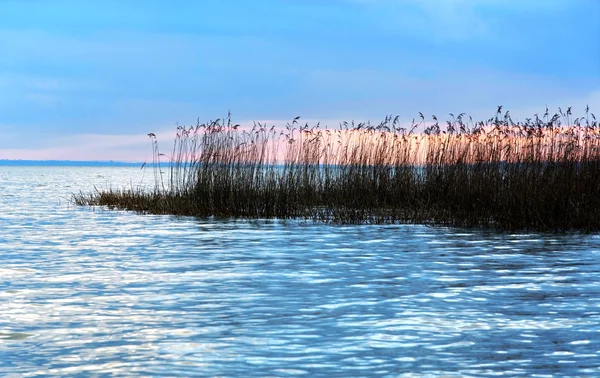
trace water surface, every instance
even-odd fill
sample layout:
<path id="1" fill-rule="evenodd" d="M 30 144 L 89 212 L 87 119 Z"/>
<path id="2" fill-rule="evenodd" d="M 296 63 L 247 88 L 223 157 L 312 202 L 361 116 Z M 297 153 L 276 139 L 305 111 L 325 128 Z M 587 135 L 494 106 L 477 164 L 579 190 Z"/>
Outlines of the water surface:
<path id="1" fill-rule="evenodd" d="M 68 202 L 70 193 L 105 188 L 153 184 L 152 175 L 137 168 L 69 167 L 0 167 L 0 376 L 21 376 L 352 376 L 600 376 L 600 240 L 599 235 L 519 233 L 514 234 L 409 225 L 385 226 L 332 226 L 293 221 L 239 221 L 158 216 L 75 207 Z"/>

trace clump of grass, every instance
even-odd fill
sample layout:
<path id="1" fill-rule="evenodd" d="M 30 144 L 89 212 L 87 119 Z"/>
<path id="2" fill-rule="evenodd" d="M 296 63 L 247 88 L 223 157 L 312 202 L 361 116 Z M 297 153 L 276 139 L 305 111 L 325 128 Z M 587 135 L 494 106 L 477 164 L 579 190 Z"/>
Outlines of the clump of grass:
<path id="1" fill-rule="evenodd" d="M 571 108 L 551 116 L 547 109 L 543 116 L 516 123 L 499 107 L 495 116 L 485 121 L 474 122 L 463 114 L 453 116 L 442 128 L 434 115 L 432 123 L 426 123 L 423 114 L 407 128 L 401 127 L 397 118 L 388 117 L 378 124 L 362 123 L 343 123 L 337 128 L 301 125 L 297 117 L 282 130 L 258 122 L 249 131 L 231 122 L 231 117 L 189 127 L 178 127 L 171 156 L 159 152 L 156 137 L 150 134 L 154 151 L 155 189 L 150 192 L 140 190 L 100 191 L 90 195 L 80 194 L 73 199 L 78 205 L 99 205 L 148 213 L 245 218 L 301 218 L 322 222 L 345 223 L 422 223 L 466 227 L 489 227 L 508 230 L 600 230 L 600 129 L 594 115 L 587 108 L 583 117 L 572 120 Z M 169 170 L 166 181 L 160 173 L 161 158 L 168 160 Z M 416 128 L 425 132 L 415 133 Z"/>

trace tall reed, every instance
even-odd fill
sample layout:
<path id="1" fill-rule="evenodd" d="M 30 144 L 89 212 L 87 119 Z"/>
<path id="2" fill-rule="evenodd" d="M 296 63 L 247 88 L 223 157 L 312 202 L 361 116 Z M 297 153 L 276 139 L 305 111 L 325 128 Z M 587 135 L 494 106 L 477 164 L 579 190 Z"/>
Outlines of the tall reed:
<path id="1" fill-rule="evenodd" d="M 543 116 L 516 123 L 500 106 L 495 116 L 485 121 L 474 122 L 463 114 L 453 116 L 442 128 L 434 115 L 432 123 L 426 123 L 423 115 L 407 129 L 400 126 L 398 118 L 387 117 L 380 124 L 360 123 L 343 123 L 337 128 L 301 125 L 297 117 L 282 130 L 259 123 L 247 130 L 231 123 L 231 117 L 189 127 L 178 127 L 170 156 L 160 153 L 155 135 L 150 134 L 154 151 L 155 189 L 149 193 L 141 190 L 101 191 L 90 195 L 78 194 L 74 199 L 79 205 L 102 205 L 151 213 L 184 215 L 255 218 L 301 218 L 323 222 L 346 223 L 421 223 L 468 227 L 491 227 L 500 229 L 565 230 L 600 230 L 600 129 L 594 115 L 587 108 L 583 117 L 572 120 L 571 108 L 551 116 L 547 109 Z M 167 180 L 159 173 L 161 160 L 169 164 Z"/>

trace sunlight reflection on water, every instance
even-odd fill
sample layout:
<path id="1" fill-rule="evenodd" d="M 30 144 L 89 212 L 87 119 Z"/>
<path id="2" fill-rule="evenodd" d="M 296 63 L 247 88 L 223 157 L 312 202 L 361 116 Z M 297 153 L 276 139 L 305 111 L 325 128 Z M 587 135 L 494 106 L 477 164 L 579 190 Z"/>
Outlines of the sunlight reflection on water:
<path id="1" fill-rule="evenodd" d="M 1 168 L 0 261 L 0 375 L 31 376 L 99 375 L 262 376 L 413 376 L 432 375 L 483 376 L 487 375 L 528 376 L 534 374 L 584 376 L 600 376 L 600 238 L 596 235 L 504 234 L 418 226 L 338 226 L 306 224 L 298 221 L 236 221 L 150 216 L 69 206 L 66 196 L 79 189 L 93 191 L 93 185 L 118 187 L 141 181 L 139 168 Z"/>

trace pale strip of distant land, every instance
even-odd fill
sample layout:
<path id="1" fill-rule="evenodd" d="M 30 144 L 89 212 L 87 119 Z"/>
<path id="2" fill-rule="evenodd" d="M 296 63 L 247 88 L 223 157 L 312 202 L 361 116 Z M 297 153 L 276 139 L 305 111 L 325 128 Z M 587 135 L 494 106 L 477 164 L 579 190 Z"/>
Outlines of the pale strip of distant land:
<path id="1" fill-rule="evenodd" d="M 141 162 L 130 162 L 108 161 L 85 161 L 63 160 L 22 160 L 0 159 L 0 166 L 61 166 L 84 167 L 140 167 L 145 163 Z"/>

